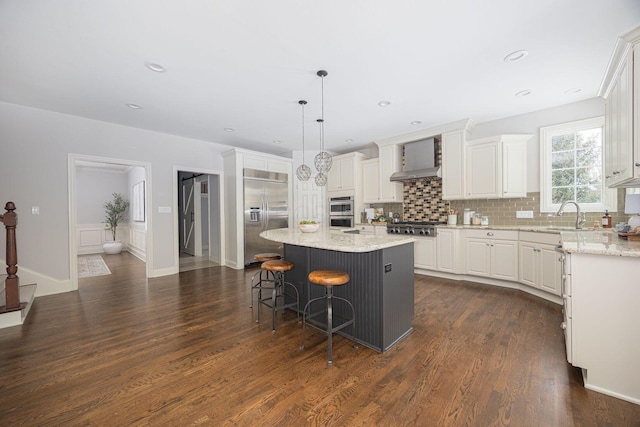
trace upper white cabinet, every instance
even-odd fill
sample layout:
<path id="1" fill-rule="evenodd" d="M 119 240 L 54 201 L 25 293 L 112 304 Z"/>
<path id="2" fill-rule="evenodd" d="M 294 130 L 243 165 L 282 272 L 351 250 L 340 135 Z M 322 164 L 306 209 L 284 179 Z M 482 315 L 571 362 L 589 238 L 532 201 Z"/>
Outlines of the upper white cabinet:
<path id="1" fill-rule="evenodd" d="M 361 181 L 362 161 L 365 157 L 362 153 L 355 152 L 336 156 L 333 155 L 332 166 L 328 173 L 327 192 L 332 193 L 330 197 L 337 196 L 354 196 L 357 191 L 361 192 Z"/>
<path id="2" fill-rule="evenodd" d="M 602 86 L 605 92 L 599 95 L 606 97 L 605 132 L 605 184 L 609 187 L 635 187 L 640 186 L 640 38 L 640 27 L 619 39 L 608 71 Z"/>
<path id="3" fill-rule="evenodd" d="M 441 165 L 442 181 L 442 191 L 443 199 L 448 200 L 465 199 L 465 142 L 468 138 L 468 131 L 464 130 L 460 130 L 443 134 L 441 139 L 442 149 L 442 161 Z"/>
<path id="4" fill-rule="evenodd" d="M 399 202 L 403 202 L 403 183 L 395 182 L 390 181 L 391 174 L 402 170 L 402 147 L 399 145 L 379 146 L 379 158 L 368 160 L 363 162 L 363 181 L 364 203 L 376 203 Z"/>
<path id="5" fill-rule="evenodd" d="M 526 158 L 527 142 L 532 135 L 502 135 L 500 136 L 468 141 L 465 148 L 466 165 L 465 176 L 465 198 L 469 199 L 478 198 L 503 198 L 526 197 L 527 163 Z"/>
<path id="6" fill-rule="evenodd" d="M 532 135 L 504 135 L 474 140 L 469 140 L 469 133 L 466 129 L 462 129 L 442 134 L 442 192 L 444 200 L 456 200 L 465 199 L 525 197 L 527 190 L 527 142 Z"/>

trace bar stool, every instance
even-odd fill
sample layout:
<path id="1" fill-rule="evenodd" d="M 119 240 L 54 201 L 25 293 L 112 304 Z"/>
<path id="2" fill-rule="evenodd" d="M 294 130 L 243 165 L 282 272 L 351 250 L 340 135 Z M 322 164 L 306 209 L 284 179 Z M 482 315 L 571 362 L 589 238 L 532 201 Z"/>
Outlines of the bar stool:
<path id="1" fill-rule="evenodd" d="M 274 276 L 272 272 L 265 270 L 261 268 L 261 269 L 252 276 L 250 289 L 251 293 L 251 297 L 250 308 L 253 308 L 253 303 L 254 291 L 260 287 L 261 287 L 263 282 L 274 283 Z M 278 253 L 259 253 L 254 255 L 254 260 L 261 263 L 272 260 L 278 260 L 283 257 Z M 258 281 L 254 283 L 256 277 L 258 277 Z"/>
<path id="2" fill-rule="evenodd" d="M 305 326 L 326 334 L 328 338 L 328 365 L 332 366 L 332 337 L 334 333 L 343 329 L 350 325 L 355 329 L 355 310 L 351 302 L 344 298 L 332 295 L 334 286 L 340 286 L 349 282 L 350 278 L 349 274 L 343 271 L 325 270 L 316 270 L 309 273 L 308 278 L 310 282 L 317 285 L 324 286 L 325 290 L 324 296 L 309 300 L 305 306 L 303 312 L 303 342 L 300 349 L 304 349 L 304 342 Z M 333 327 L 333 299 L 346 302 L 351 309 L 352 314 L 352 318 L 343 318 L 345 321 Z M 326 329 L 320 327 L 307 322 L 312 318 L 326 314 Z M 311 313 L 310 304 L 324 299 L 326 302 L 324 309 L 315 313 Z M 359 347 L 354 340 L 354 348 Z M 307 317 L 307 308 L 309 308 L 309 314 Z M 335 317 L 342 317 L 337 315 Z"/>
<path id="3" fill-rule="evenodd" d="M 296 306 L 297 319 L 299 320 L 299 293 L 296 287 L 292 283 L 284 281 L 284 272 L 294 269 L 294 263 L 283 259 L 266 261 L 262 263 L 261 268 L 273 274 L 273 287 L 262 286 L 258 287 L 258 303 L 271 308 L 272 312 L 272 333 L 275 333 L 275 316 L 277 311 Z M 262 290 L 271 290 L 271 296 L 262 298 Z M 286 293 L 287 285 L 295 291 L 295 295 L 292 293 Z M 286 298 L 291 298 L 295 297 L 295 302 L 287 303 Z M 260 308 L 258 305 L 258 313 L 257 322 L 260 322 Z M 279 303 L 278 299 L 282 300 Z"/>

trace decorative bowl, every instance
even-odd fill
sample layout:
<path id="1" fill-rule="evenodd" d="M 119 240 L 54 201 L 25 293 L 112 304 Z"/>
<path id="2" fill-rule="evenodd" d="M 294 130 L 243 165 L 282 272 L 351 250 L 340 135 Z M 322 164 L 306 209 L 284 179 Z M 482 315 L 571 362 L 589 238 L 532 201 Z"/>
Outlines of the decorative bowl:
<path id="1" fill-rule="evenodd" d="M 319 228 L 319 224 L 317 223 L 315 224 L 299 224 L 298 226 L 301 232 L 308 233 L 316 232 Z"/>

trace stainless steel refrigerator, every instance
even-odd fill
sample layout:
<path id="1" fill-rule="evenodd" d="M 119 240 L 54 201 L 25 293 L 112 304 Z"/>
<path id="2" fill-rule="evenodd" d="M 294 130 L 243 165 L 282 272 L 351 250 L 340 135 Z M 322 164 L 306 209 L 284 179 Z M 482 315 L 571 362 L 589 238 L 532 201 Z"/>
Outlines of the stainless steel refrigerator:
<path id="1" fill-rule="evenodd" d="M 288 227 L 288 174 L 244 168 L 244 262 L 245 266 L 255 262 L 254 255 L 258 253 L 269 252 L 282 253 L 281 244 L 264 239 L 259 236 L 261 232 L 270 229 L 284 228 Z"/>

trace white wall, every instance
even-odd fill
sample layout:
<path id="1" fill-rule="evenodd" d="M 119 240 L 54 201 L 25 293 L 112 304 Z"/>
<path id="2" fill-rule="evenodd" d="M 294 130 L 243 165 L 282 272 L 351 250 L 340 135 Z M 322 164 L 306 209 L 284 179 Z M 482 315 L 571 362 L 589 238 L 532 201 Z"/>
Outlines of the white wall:
<path id="1" fill-rule="evenodd" d="M 480 123 L 471 131 L 472 140 L 502 134 L 513 134 L 522 133 L 535 135 L 528 141 L 528 177 L 527 188 L 529 192 L 540 192 L 540 155 L 539 132 L 540 127 L 590 118 L 605 115 L 605 101 L 601 98 L 593 98 L 585 101 L 569 104 L 558 107 L 510 117 L 488 122 Z"/>
<path id="2" fill-rule="evenodd" d="M 130 191 L 127 180 L 127 175 L 121 172 L 110 172 L 102 170 L 88 169 L 84 167 L 79 167 L 76 173 L 76 185 L 77 205 L 76 218 L 77 224 L 94 224 L 104 222 L 105 218 L 104 203 L 113 199 L 112 193 L 121 193 L 130 200 Z"/>
<path id="3" fill-rule="evenodd" d="M 16 203 L 19 220 L 17 232 L 19 266 L 39 273 L 62 283 L 69 278 L 69 206 L 67 182 L 69 153 L 88 155 L 152 163 L 152 206 L 148 207 L 148 215 L 153 215 L 153 263 L 152 270 L 167 271 L 174 268 L 174 247 L 173 214 L 158 214 L 158 207 L 173 207 L 174 165 L 190 166 L 216 170 L 224 169 L 220 153 L 231 148 L 228 146 L 108 123 L 8 103 L 0 102 L 0 139 L 2 147 L 0 158 L 0 200 L 3 205 L 9 200 Z M 31 215 L 31 206 L 40 206 L 40 215 Z M 0 245 L 0 257 L 4 259 L 4 245 Z M 4 241 L 6 235 L 2 227 L 0 241 Z"/>

